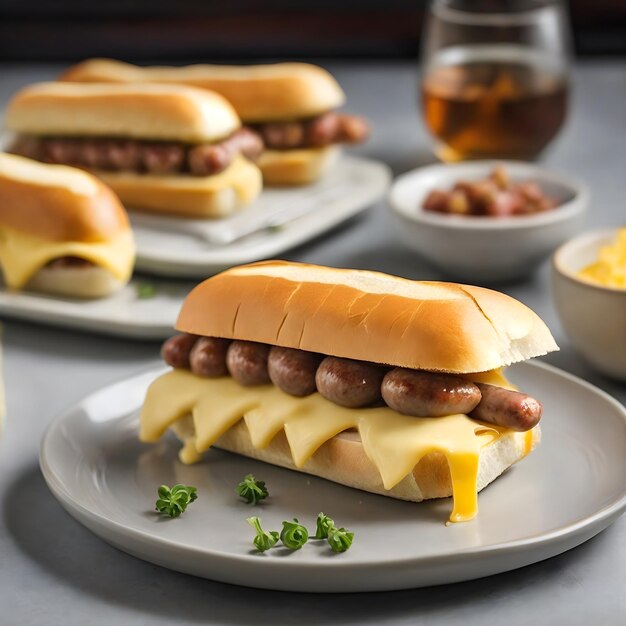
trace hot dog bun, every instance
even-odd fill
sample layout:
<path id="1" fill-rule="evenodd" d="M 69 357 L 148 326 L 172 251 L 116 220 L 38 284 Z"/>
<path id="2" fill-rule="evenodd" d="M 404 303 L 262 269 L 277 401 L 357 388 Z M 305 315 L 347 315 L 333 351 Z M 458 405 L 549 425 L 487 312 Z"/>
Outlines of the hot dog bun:
<path id="1" fill-rule="evenodd" d="M 70 68 L 59 77 L 63 81 L 86 82 L 141 83 L 151 82 L 184 84 L 216 91 L 221 94 L 232 104 L 243 121 L 249 123 L 311 117 L 342 105 L 346 99 L 343 91 L 331 74 L 321 67 L 304 63 L 283 63 L 247 66 L 196 65 L 184 67 L 139 67 L 118 61 L 106 59 L 90 59 Z"/>
<path id="2" fill-rule="evenodd" d="M 358 433 L 351 431 L 340 433 L 322 445 L 303 467 L 296 467 L 287 439 L 282 430 L 267 447 L 260 449 L 254 446 L 244 421 L 240 421 L 223 435 L 214 446 L 221 449 L 275 465 L 327 479 L 346 486 L 399 499 L 417 502 L 435 498 L 452 496 L 452 485 L 446 456 L 439 452 L 432 452 L 422 458 L 409 475 L 391 489 L 385 489 L 378 469 L 366 455 Z M 493 441 L 488 438 L 480 450 L 477 489 L 480 491 L 513 465 L 525 457 L 539 444 L 541 437 L 540 427 L 536 426 L 533 430 L 526 433 L 508 431 Z M 195 430 L 191 416 L 172 424 L 171 429 L 183 444 L 193 441 Z"/>
<path id="3" fill-rule="evenodd" d="M 340 150 L 339 146 L 332 145 L 327 147 L 306 149 L 274 150 L 266 150 L 261 154 L 256 163 L 262 172 L 264 182 L 269 185 L 299 185 L 311 183 L 318 179 L 335 163 L 339 156 Z"/>
<path id="4" fill-rule="evenodd" d="M 95 297 L 109 294 L 128 282 L 133 269 L 135 250 L 132 234 L 126 212 L 113 192 L 98 179 L 81 170 L 65 166 L 44 164 L 14 155 L 0 154 L 0 259 L 6 285 L 14 289 L 30 288 L 80 297 Z M 89 261 L 94 267 L 78 268 L 45 268 L 48 262 L 65 257 L 76 257 Z"/>
<path id="5" fill-rule="evenodd" d="M 232 106 L 221 95 L 206 90 L 178 85 L 136 84 L 76 84 L 57 82 L 36 83 L 23 89 L 14 96 L 7 109 L 5 123 L 8 129 L 19 133 L 37 135 L 125 137 L 150 140 L 170 140 L 184 142 L 210 142 L 226 137 L 240 127 L 240 121 Z"/>
<path id="6" fill-rule="evenodd" d="M 94 171 L 94 173 L 111 187 L 129 208 L 182 216 L 205 218 L 219 218 L 230 214 L 254 200 L 262 189 L 262 176 L 258 167 L 243 157 L 238 155 L 231 165 L 221 173 L 207 177 L 176 175 L 166 176 L 139 174 L 128 172 L 112 172 Z"/>
<path id="7" fill-rule="evenodd" d="M 106 240 L 130 228 L 127 214 L 116 195 L 104 184 L 92 175 L 77 168 L 60 165 L 48 165 L 20 156 L 0 153 L 0 222 L 2 226 L 23 231 L 42 238 L 57 241 L 76 241 L 85 242 Z"/>
<path id="8" fill-rule="evenodd" d="M 230 269 L 200 284 L 189 294 L 181 310 L 177 324 L 178 330 L 198 335 L 242 339 L 325 354 L 416 369 L 461 373 L 481 372 L 495 369 L 558 349 L 549 329 L 536 314 L 521 303 L 501 293 L 477 287 L 435 282 L 416 282 L 375 272 L 337 269 L 289 262 L 269 261 Z"/>

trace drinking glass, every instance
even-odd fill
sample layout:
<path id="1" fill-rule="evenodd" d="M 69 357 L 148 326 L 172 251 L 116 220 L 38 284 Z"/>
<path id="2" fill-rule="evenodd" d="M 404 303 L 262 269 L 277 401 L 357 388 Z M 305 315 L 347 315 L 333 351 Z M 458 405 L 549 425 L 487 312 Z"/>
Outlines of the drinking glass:
<path id="1" fill-rule="evenodd" d="M 435 141 L 434 151 L 444 161 L 491 158 L 504 158 L 528 160 L 536 158 L 557 135 L 565 120 L 568 101 L 571 40 L 568 16 L 563 2 L 554 0 L 433 0 L 425 26 L 422 60 L 421 100 L 424 120 Z"/>

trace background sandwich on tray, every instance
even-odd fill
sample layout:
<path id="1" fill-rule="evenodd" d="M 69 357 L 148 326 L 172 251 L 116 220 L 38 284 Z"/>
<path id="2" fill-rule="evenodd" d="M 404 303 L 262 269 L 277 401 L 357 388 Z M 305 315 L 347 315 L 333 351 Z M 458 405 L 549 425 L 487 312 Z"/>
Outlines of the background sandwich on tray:
<path id="1" fill-rule="evenodd" d="M 114 193 L 98 179 L 82 170 L 65 166 L 44 164 L 23 157 L 0 153 L 0 263 L 5 285 L 11 289 L 26 289 L 67 296 L 92 298 L 110 295 L 128 283 L 132 273 L 135 259 L 135 244 L 126 212 Z"/>
<path id="2" fill-rule="evenodd" d="M 94 173 L 114 190 L 127 207 L 168 214 L 212 218 L 228 215 L 253 201 L 261 191 L 261 173 L 251 160 L 259 155 L 263 145 L 257 135 L 241 127 L 241 122 L 231 105 L 220 95 L 207 90 L 177 85 L 139 84 L 78 84 L 51 82 L 31 85 L 18 92 L 8 104 L 5 127 L 16 135 L 8 151 L 45 162 L 78 166 Z"/>
<path id="3" fill-rule="evenodd" d="M 176 325 L 182 333 L 164 343 L 163 358 L 174 368 L 157 379 L 149 388 L 140 419 L 140 439 L 154 443 L 170 428 L 184 443 L 179 456 L 184 463 L 196 462 L 212 446 L 321 477 L 359 489 L 406 500 L 419 501 L 453 495 L 454 503 L 450 521 L 468 521 L 477 513 L 477 492 L 534 449 L 540 438 L 541 403 L 511 386 L 500 368 L 558 349 L 548 329 L 536 314 L 516 300 L 494 291 L 449 283 L 416 282 L 378 273 L 273 261 L 234 268 L 201 283 L 187 296 Z"/>
<path id="4" fill-rule="evenodd" d="M 266 183 L 280 185 L 306 184 L 315 181 L 327 170 L 337 157 L 339 144 L 363 142 L 369 134 L 369 126 L 362 117 L 335 112 L 345 101 L 345 94 L 333 76 L 321 67 L 304 63 L 283 63 L 247 66 L 198 65 L 183 67 L 140 67 L 110 59 L 91 59 L 77 65 L 62 73 L 61 80 L 80 82 L 147 83 L 155 82 L 189 85 L 214 91 L 224 96 L 234 107 L 244 123 L 260 135 L 266 147 L 257 161 Z"/>

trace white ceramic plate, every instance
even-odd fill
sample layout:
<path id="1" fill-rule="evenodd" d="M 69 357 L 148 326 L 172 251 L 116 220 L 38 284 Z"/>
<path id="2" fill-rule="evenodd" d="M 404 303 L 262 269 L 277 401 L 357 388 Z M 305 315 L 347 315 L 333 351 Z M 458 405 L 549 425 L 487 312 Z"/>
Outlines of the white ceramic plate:
<path id="1" fill-rule="evenodd" d="M 388 166 L 376 161 L 343 155 L 334 167 L 317 183 L 302 187 L 280 188 L 266 188 L 253 204 L 232 217 L 219 220 L 201 220 L 164 217 L 131 211 L 131 219 L 137 243 L 137 258 L 136 265 L 138 269 L 161 275 L 203 278 L 231 266 L 274 257 L 327 231 L 363 211 L 384 195 L 392 178 Z M 219 245 L 211 242 L 227 237 L 232 229 L 236 230 L 251 223 L 269 219 L 269 215 L 276 215 L 281 227 L 266 228 L 228 245 Z"/>
<path id="2" fill-rule="evenodd" d="M 149 372 L 99 391 L 54 420 L 42 441 L 40 461 L 43 474 L 53 493 L 72 516 L 114 546 L 143 559 L 190 574 L 241 585 L 290 591 L 337 592 L 392 590 L 467 580 L 510 570 L 559 554 L 589 539 L 610 524 L 626 507 L 626 410 L 619 403 L 586 382 L 543 364 L 522 363 L 509 369 L 512 381 L 544 402 L 543 442 L 538 450 L 483 491 L 479 497 L 480 513 L 473 522 L 445 526 L 450 507 L 450 499 L 414 504 L 376 496 L 213 449 L 203 463 L 186 467 L 177 461 L 178 443 L 169 438 L 154 447 L 137 442 L 138 413 L 146 388 L 159 372 Z M 266 529 L 280 528 L 281 520 L 296 517 L 313 529 L 317 512 L 324 511 L 357 535 L 350 551 L 336 556 L 321 542 L 311 542 L 293 554 L 277 547 L 261 556 L 252 550 L 252 529 L 244 522 L 247 515 L 260 515 Z M 180 483 L 198 486 L 199 498 L 180 519 L 159 518 L 153 509 L 158 485 Z M 237 498 L 233 488 L 248 471 L 267 482 L 272 497 L 254 509 Z"/>
<path id="3" fill-rule="evenodd" d="M 0 287 L 0 315 L 50 325 L 59 326 L 111 335 L 144 339 L 163 339 L 175 333 L 173 327 L 184 299 L 194 285 L 189 283 L 143 279 L 137 277 L 123 289 L 110 297 L 93 300 L 83 300 L 44 295 L 32 292 L 12 292 Z M 153 297 L 143 299 L 139 297 L 137 289 L 143 282 L 154 286 L 155 292 Z"/>

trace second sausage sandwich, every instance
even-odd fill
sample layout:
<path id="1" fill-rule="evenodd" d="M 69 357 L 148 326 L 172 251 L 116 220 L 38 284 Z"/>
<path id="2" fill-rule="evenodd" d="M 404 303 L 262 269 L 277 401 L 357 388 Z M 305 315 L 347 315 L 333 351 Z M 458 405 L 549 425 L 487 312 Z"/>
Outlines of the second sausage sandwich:
<path id="1" fill-rule="evenodd" d="M 8 105 L 5 126 L 17 135 L 9 151 L 48 163 L 72 165 L 88 169 L 108 184 L 128 207 L 163 213 L 210 218 L 228 215 L 255 199 L 261 190 L 261 173 L 252 160 L 260 154 L 263 145 L 255 134 L 243 128 L 236 112 L 222 96 L 208 91 L 184 86 L 148 84 L 139 85 L 50 83 L 33 84 L 17 93 Z"/>
<path id="2" fill-rule="evenodd" d="M 341 113 L 334 110 L 345 102 L 345 94 L 333 76 L 323 68 L 308 63 L 285 63 L 245 66 L 196 65 L 184 67 L 141 67 L 109 59 L 91 59 L 72 67 L 61 76 L 61 80 L 82 82 L 143 83 L 157 82 L 189 85 L 212 90 L 221 94 L 232 104 L 243 121 L 262 137 L 266 147 L 258 161 L 266 184 L 289 185 L 310 183 L 320 177 L 336 159 L 339 145 L 359 143 L 365 140 L 369 134 L 369 126 L 362 117 Z"/>

